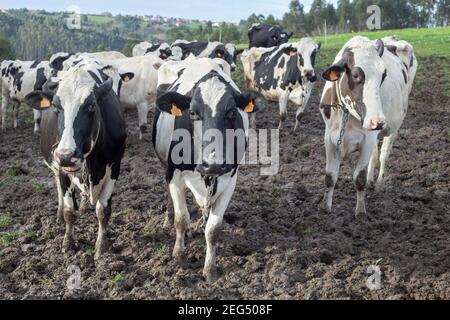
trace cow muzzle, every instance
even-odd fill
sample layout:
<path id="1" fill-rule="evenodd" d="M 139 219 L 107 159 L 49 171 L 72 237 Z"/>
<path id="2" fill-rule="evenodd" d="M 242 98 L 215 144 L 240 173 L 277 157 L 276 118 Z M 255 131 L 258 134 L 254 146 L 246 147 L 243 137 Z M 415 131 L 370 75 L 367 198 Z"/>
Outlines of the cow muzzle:
<path id="1" fill-rule="evenodd" d="M 75 157 L 75 153 L 73 150 L 67 149 L 56 149 L 54 152 L 54 158 L 55 160 L 62 169 L 67 173 L 74 173 L 80 171 L 82 166 L 81 165 L 81 159 Z"/>
<path id="2" fill-rule="evenodd" d="M 217 176 L 222 175 L 228 173 L 232 170 L 232 166 L 228 164 L 211 164 L 204 162 L 201 164 L 197 165 L 196 170 L 203 176 Z"/>
<path id="3" fill-rule="evenodd" d="M 307 80 L 313 83 L 317 80 L 317 78 L 314 72 L 310 70 L 308 70 L 304 72 L 304 75 Z"/>

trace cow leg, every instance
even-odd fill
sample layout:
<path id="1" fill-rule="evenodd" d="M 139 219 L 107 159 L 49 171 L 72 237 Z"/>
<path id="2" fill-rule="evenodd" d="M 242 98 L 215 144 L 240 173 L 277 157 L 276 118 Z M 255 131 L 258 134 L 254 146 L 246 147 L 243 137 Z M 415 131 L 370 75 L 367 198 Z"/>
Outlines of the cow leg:
<path id="1" fill-rule="evenodd" d="M 57 221 L 58 223 L 62 223 L 64 219 L 63 217 L 64 203 L 64 195 L 61 184 L 61 180 L 58 175 L 58 173 L 56 173 L 55 176 L 56 183 L 58 195 L 58 202 L 57 217 Z"/>
<path id="2" fill-rule="evenodd" d="M 138 116 L 139 130 L 139 138 L 141 141 L 143 133 L 146 133 L 147 131 L 147 122 L 148 112 L 149 108 L 147 102 L 145 102 L 137 105 Z"/>
<path id="3" fill-rule="evenodd" d="M 171 197 L 169 187 L 167 190 L 167 202 L 165 215 L 164 228 L 171 228 L 174 224 L 174 209 L 173 202 Z"/>
<path id="4" fill-rule="evenodd" d="M 186 203 L 186 191 L 184 183 L 178 179 L 174 181 L 170 182 L 169 187 L 171 197 L 173 202 L 174 212 L 174 221 L 176 232 L 176 240 L 172 255 L 180 264 L 184 263 L 185 240 L 185 236 L 187 229 L 188 231 L 190 217 Z"/>
<path id="5" fill-rule="evenodd" d="M 6 117 L 7 107 L 10 100 L 9 95 L 2 95 L 2 102 L 1 106 L 2 118 L 2 124 L 1 122 L 2 127 L 2 131 L 5 131 L 6 127 L 5 125 L 6 119 Z"/>
<path id="6" fill-rule="evenodd" d="M 372 187 L 374 183 L 374 177 L 379 155 L 378 144 L 378 139 L 374 144 L 372 153 L 371 158 L 369 164 L 367 176 L 367 184 Z"/>
<path id="7" fill-rule="evenodd" d="M 376 189 L 377 191 L 381 191 L 383 189 L 384 185 L 384 178 L 386 167 L 386 163 L 389 157 L 392 150 L 393 144 L 397 136 L 397 133 L 394 133 L 384 138 L 383 141 L 380 154 L 380 169 L 376 185 Z"/>
<path id="8" fill-rule="evenodd" d="M 369 162 L 372 155 L 373 146 L 376 141 L 376 136 L 375 139 L 370 139 L 370 137 L 367 137 L 368 141 L 363 142 L 360 149 L 361 149 L 360 155 L 353 175 L 353 180 L 357 193 L 357 203 L 355 211 L 355 217 L 357 218 L 363 215 L 366 215 L 365 200 L 365 193 L 367 181 L 367 171 Z"/>
<path id="9" fill-rule="evenodd" d="M 13 128 L 16 129 L 17 129 L 18 125 L 18 117 L 20 105 L 20 102 L 16 101 L 14 101 L 13 106 Z"/>
<path id="10" fill-rule="evenodd" d="M 218 198 L 213 205 L 209 215 L 205 230 L 205 235 L 207 248 L 203 273 L 208 283 L 216 282 L 217 278 L 216 253 L 218 240 L 223 222 L 223 216 L 234 192 L 235 186 L 236 186 L 237 174 L 232 177 L 227 188 Z"/>
<path id="11" fill-rule="evenodd" d="M 75 208 L 74 195 L 75 187 L 66 174 L 60 173 L 59 177 L 63 196 L 63 215 L 66 227 L 62 249 L 63 252 L 69 252 L 75 250 L 74 228 L 74 224 L 76 219 L 75 212 Z"/>
<path id="12" fill-rule="evenodd" d="M 111 217 L 111 210 L 112 194 L 116 180 L 109 178 L 108 179 L 103 186 L 102 192 L 101 192 L 95 207 L 95 214 L 97 215 L 98 223 L 98 228 L 97 241 L 95 244 L 95 253 L 94 260 L 99 258 L 108 250 L 109 242 L 108 244 L 107 229 L 109 220 Z"/>
<path id="13" fill-rule="evenodd" d="M 337 154 L 337 149 L 333 143 L 331 142 L 331 138 L 328 132 L 326 132 L 325 137 L 326 159 L 326 171 L 325 180 L 326 190 L 322 204 L 322 209 L 330 213 L 332 208 L 333 196 L 335 187 L 338 177 L 340 165 L 340 155 Z"/>
<path id="14" fill-rule="evenodd" d="M 33 109 L 34 119 L 34 133 L 37 134 L 40 132 L 41 113 L 41 111 Z"/>
<path id="15" fill-rule="evenodd" d="M 289 96 L 289 92 L 284 93 L 279 99 L 280 117 L 279 128 L 280 130 L 283 126 L 284 121 L 286 120 L 287 114 L 287 108 Z"/>
<path id="16" fill-rule="evenodd" d="M 305 105 L 304 105 L 297 107 L 296 116 L 296 120 L 295 124 L 294 131 L 296 131 L 299 125 L 299 121 L 300 121 L 304 113 L 305 109 Z"/>

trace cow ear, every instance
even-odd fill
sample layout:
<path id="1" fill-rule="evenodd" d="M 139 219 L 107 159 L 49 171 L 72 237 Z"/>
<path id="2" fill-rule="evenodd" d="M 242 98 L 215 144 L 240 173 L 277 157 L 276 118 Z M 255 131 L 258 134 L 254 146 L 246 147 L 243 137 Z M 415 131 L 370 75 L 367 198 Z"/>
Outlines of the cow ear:
<path id="1" fill-rule="evenodd" d="M 384 52 L 384 44 L 382 40 L 381 39 L 377 39 L 375 45 L 377 51 L 380 57 L 382 57 Z"/>
<path id="2" fill-rule="evenodd" d="M 236 55 L 239 55 L 243 53 L 245 49 L 237 49 L 236 51 Z"/>
<path id="3" fill-rule="evenodd" d="M 294 35 L 294 34 L 292 31 L 289 35 L 288 33 L 288 39 L 292 38 Z"/>
<path id="4" fill-rule="evenodd" d="M 322 76 L 325 80 L 330 81 L 335 81 L 339 79 L 341 77 L 342 73 L 346 71 L 346 65 L 344 62 L 340 62 L 338 63 L 337 63 L 328 68 L 327 70 L 322 73 Z"/>
<path id="5" fill-rule="evenodd" d="M 191 101 L 191 97 L 186 96 L 175 92 L 169 92 L 164 94 L 157 98 L 156 103 L 156 107 L 162 111 L 170 114 L 176 117 L 182 116 L 182 111 L 189 109 Z"/>
<path id="6" fill-rule="evenodd" d="M 34 91 L 25 96 L 25 100 L 26 104 L 27 104 L 34 109 L 41 111 L 46 109 L 50 107 L 52 104 L 53 97 L 53 93 L 49 92 L 38 91 Z"/>
<path id="7" fill-rule="evenodd" d="M 131 72 L 127 72 L 127 73 L 120 74 L 120 76 L 123 82 L 127 82 L 133 79 L 135 75 L 135 74 Z"/>
<path id="8" fill-rule="evenodd" d="M 256 92 L 252 91 L 248 91 L 250 92 L 245 92 L 241 94 L 236 97 L 236 103 L 237 107 L 244 111 L 246 113 L 252 113 L 261 111 L 263 109 L 262 106 L 265 106 L 266 102 L 267 102 L 265 98 L 260 94 Z"/>
<path id="9" fill-rule="evenodd" d="M 96 97 L 98 98 L 102 98 L 112 90 L 113 82 L 112 78 L 108 78 L 107 80 L 94 88 L 94 92 Z"/>
<path id="10" fill-rule="evenodd" d="M 321 42 L 319 42 L 318 45 L 317 51 L 319 51 L 321 47 Z"/>

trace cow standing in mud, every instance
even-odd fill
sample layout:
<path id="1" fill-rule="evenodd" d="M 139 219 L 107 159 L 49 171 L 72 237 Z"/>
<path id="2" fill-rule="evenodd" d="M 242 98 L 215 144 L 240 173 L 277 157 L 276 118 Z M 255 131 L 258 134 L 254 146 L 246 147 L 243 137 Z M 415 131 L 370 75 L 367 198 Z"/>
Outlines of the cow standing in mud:
<path id="1" fill-rule="evenodd" d="M 64 218 L 66 229 L 63 245 L 63 252 L 75 249 L 74 227 L 75 213 L 77 206 L 75 195 L 76 187 L 80 189 L 81 193 L 88 196 L 92 205 L 95 205 L 99 226 L 95 257 L 98 258 L 107 249 L 107 238 L 106 231 L 108 222 L 111 215 L 112 195 L 115 184 L 119 176 L 121 162 L 124 152 L 126 135 L 125 124 L 119 100 L 113 89 L 113 80 L 95 68 L 84 67 L 73 67 L 62 74 L 54 93 L 47 91 L 35 91 L 26 96 L 26 100 L 29 105 L 38 110 L 43 110 L 43 117 L 41 125 L 41 149 L 46 163 L 55 174 L 58 193 L 58 219 Z"/>
<path id="2" fill-rule="evenodd" d="M 188 228 L 190 219 L 186 201 L 186 188 L 190 189 L 197 203 L 207 219 L 205 233 L 207 248 L 203 273 L 209 283 L 217 279 L 216 268 L 216 252 L 219 232 L 223 221 L 223 216 L 235 189 L 237 178 L 238 165 L 244 155 L 248 130 L 248 113 L 257 112 L 256 93 L 241 93 L 230 77 L 230 66 L 221 59 L 195 58 L 192 57 L 184 61 L 176 61 L 168 62 L 161 67 L 158 74 L 158 94 L 153 129 L 153 144 L 157 155 L 165 167 L 170 196 L 173 202 L 176 233 L 176 241 L 173 251 L 173 257 L 183 261 L 185 248 L 185 235 Z M 231 132 L 237 136 L 227 136 Z M 185 145 L 182 150 L 179 145 Z"/>
<path id="3" fill-rule="evenodd" d="M 8 104 L 12 99 L 13 105 L 13 115 L 14 121 L 13 126 L 15 130 L 18 125 L 18 115 L 20 103 L 24 102 L 26 95 L 35 90 L 41 90 L 43 85 L 51 76 L 52 69 L 48 61 L 12 61 L 6 60 L 1 63 L 0 68 L 1 72 L 0 85 L 2 100 L 1 110 L 2 114 L 2 130 L 6 130 L 6 115 Z M 34 132 L 38 134 L 41 118 L 41 112 L 37 110 L 34 110 Z"/>
<path id="4" fill-rule="evenodd" d="M 287 43 L 277 47 L 265 48 L 254 48 L 244 51 L 241 57 L 247 89 L 253 89 L 259 91 L 268 99 L 279 103 L 280 113 L 280 119 L 279 128 L 282 127 L 287 115 L 287 106 L 289 101 L 295 103 L 298 107 L 296 114 L 296 121 L 294 130 L 298 128 L 299 120 L 304 112 L 312 90 L 313 84 L 316 80 L 314 67 L 316 54 L 320 48 L 320 44 L 316 44 L 311 38 L 303 38 L 297 43 Z M 256 126 L 254 117 L 252 117 L 252 127 Z"/>
<path id="5" fill-rule="evenodd" d="M 380 169 L 376 186 L 378 190 L 383 184 L 386 162 L 392 149 L 393 143 L 406 115 L 408 108 L 408 99 L 417 68 L 417 62 L 411 46 L 399 42 L 399 48 L 410 58 L 406 64 L 396 53 L 395 40 L 389 43 L 389 51 L 382 40 L 372 41 L 365 37 L 358 36 L 349 40 L 337 55 L 333 64 L 323 73 L 323 77 L 328 81 L 324 88 L 320 105 L 320 110 L 326 126 L 325 135 L 326 161 L 326 190 L 323 202 L 323 208 L 330 212 L 332 207 L 332 201 L 334 189 L 338 176 L 341 159 L 356 149 L 361 152 L 353 175 L 353 179 L 357 192 L 357 204 L 355 212 L 356 217 L 366 214 L 365 201 L 365 191 L 367 182 L 373 183 L 375 168 L 378 161 L 378 140 L 383 140 L 380 158 Z"/>

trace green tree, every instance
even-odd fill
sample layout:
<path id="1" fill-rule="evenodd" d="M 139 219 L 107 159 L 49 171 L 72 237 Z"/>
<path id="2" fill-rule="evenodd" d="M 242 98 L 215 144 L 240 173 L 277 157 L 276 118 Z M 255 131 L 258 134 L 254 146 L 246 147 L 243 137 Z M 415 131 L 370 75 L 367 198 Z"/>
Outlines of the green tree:
<path id="1" fill-rule="evenodd" d="M 124 48 L 122 49 L 122 53 L 127 56 L 130 57 L 132 56 L 132 50 L 134 46 L 142 41 L 142 39 L 138 34 L 134 33 L 130 33 L 126 41 Z"/>
<path id="2" fill-rule="evenodd" d="M 437 7 L 435 15 L 436 24 L 443 27 L 448 26 L 450 22 L 450 0 L 438 0 Z"/>
<path id="3" fill-rule="evenodd" d="M 14 57 L 14 55 L 12 47 L 9 41 L 6 36 L 3 32 L 0 32 L 0 61 L 4 59 L 13 59 Z"/>

